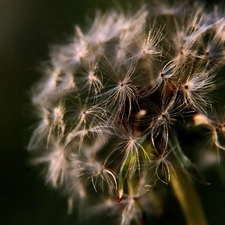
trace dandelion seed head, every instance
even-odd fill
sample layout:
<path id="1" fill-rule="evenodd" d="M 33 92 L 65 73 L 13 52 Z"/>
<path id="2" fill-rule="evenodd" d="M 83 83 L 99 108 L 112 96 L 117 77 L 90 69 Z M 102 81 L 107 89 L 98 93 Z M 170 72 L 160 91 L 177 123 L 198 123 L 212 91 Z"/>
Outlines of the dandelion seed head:
<path id="1" fill-rule="evenodd" d="M 89 28 L 83 29 L 76 24 L 73 36 L 63 45 L 54 46 L 50 54 L 50 59 L 43 72 L 43 77 L 32 90 L 32 101 L 37 122 L 28 147 L 34 157 L 33 164 L 43 164 L 46 170 L 45 176 L 48 183 L 68 197 L 68 209 L 70 213 L 77 204 L 85 211 L 101 212 L 111 211 L 117 223 L 122 225 L 145 222 L 144 215 L 159 214 L 159 203 L 154 199 L 161 199 L 154 187 L 160 182 L 167 185 L 171 182 L 172 175 L 191 174 L 196 169 L 191 157 L 193 151 L 191 146 L 190 154 L 186 155 L 182 145 L 194 129 L 206 138 L 204 149 L 212 149 L 213 155 L 219 155 L 220 151 L 225 149 L 225 123 L 224 110 L 218 113 L 213 109 L 216 99 L 213 95 L 218 86 L 218 73 L 224 68 L 225 56 L 224 46 L 225 36 L 225 21 L 223 12 L 217 7 L 211 13 L 198 2 L 184 1 L 151 1 L 129 12 L 112 10 L 105 13 L 97 12 Z M 205 162 L 213 163 L 215 159 L 205 156 Z M 191 141 L 193 148 L 195 143 Z"/>

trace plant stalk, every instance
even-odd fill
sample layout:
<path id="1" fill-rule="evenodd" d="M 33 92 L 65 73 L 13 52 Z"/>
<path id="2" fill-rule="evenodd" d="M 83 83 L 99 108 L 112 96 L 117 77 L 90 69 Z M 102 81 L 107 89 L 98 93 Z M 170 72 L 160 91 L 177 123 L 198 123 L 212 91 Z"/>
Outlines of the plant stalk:
<path id="1" fill-rule="evenodd" d="M 196 192 L 194 185 L 186 176 L 182 176 L 182 178 L 178 178 L 177 174 L 175 174 L 172 170 L 171 173 L 171 185 L 177 199 L 181 207 L 185 217 L 187 225 L 207 225 L 207 222 L 202 208 L 198 194 Z"/>

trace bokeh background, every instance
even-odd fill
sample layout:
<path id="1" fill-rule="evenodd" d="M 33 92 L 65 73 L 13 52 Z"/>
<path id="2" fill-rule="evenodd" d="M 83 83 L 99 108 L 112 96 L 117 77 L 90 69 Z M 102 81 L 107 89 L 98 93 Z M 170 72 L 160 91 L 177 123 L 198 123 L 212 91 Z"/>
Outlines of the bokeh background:
<path id="1" fill-rule="evenodd" d="M 35 169 L 29 165 L 29 155 L 26 149 L 33 127 L 34 120 L 32 113 L 30 102 L 30 88 L 41 76 L 40 70 L 42 63 L 48 60 L 49 45 L 62 43 L 74 33 L 74 24 L 79 24 L 84 25 L 87 17 L 92 18 L 96 9 L 100 9 L 104 10 L 113 5 L 117 6 L 116 1 L 111 0 L 53 0 L 0 0 L 0 95 L 0 178 L 0 204 L 1 210 L 0 223 L 10 225 L 78 225 L 83 223 L 78 223 L 76 212 L 71 216 L 67 216 L 67 203 L 65 199 L 56 192 L 45 185 L 43 179 Z M 200 196 L 210 225 L 221 225 L 225 224 L 225 183 L 218 175 L 217 168 L 208 170 L 207 178 L 213 184 L 209 186 L 198 184 L 197 189 Z M 172 194 L 167 198 L 165 213 L 153 223 L 159 225 L 167 224 L 179 225 L 184 224 L 181 212 Z M 128 0 L 117 1 L 127 5 Z M 107 224 L 111 225 L 115 225 L 108 221 Z"/>

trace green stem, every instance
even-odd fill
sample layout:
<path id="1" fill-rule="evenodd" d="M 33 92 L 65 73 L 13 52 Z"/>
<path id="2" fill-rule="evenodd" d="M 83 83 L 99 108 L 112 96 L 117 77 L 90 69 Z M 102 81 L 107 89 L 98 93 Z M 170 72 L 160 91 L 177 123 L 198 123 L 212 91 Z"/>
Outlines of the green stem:
<path id="1" fill-rule="evenodd" d="M 201 205 L 200 200 L 197 194 L 193 183 L 188 180 L 188 178 L 182 175 L 182 179 L 177 177 L 178 174 L 175 174 L 175 173 L 171 171 L 171 185 L 177 199 L 181 207 L 185 217 L 187 224 L 188 225 L 207 225 L 207 222 L 203 211 Z"/>

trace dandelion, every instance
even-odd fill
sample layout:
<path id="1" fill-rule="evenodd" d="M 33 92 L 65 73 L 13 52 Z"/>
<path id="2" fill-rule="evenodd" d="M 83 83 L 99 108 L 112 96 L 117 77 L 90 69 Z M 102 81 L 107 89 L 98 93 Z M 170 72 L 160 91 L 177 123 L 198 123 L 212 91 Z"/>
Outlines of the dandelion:
<path id="1" fill-rule="evenodd" d="M 82 29 L 76 25 L 74 35 L 66 44 L 53 47 L 48 64 L 43 72 L 44 76 L 32 90 L 32 101 L 38 120 L 30 140 L 28 147 L 34 157 L 33 164 L 43 164 L 47 182 L 68 197 L 68 212 L 72 212 L 75 205 L 91 217 L 97 212 L 102 215 L 106 211 L 104 219 L 113 218 L 116 224 L 126 225 L 131 224 L 147 224 L 149 218 L 156 217 L 163 212 L 164 198 L 159 189 L 170 190 L 166 187 L 171 185 L 184 213 L 187 224 L 198 225 L 206 225 L 205 220 L 191 177 L 204 181 L 193 159 L 195 144 L 191 135 L 195 128 L 200 135 L 207 135 L 209 145 L 205 144 L 204 148 L 216 149 L 218 155 L 221 150 L 225 150 L 225 133 L 224 112 L 215 114 L 214 103 L 216 99 L 212 94 L 219 86 L 218 77 L 225 64 L 224 39 L 225 17 L 216 6 L 212 14 L 198 2 L 193 4 L 189 0 L 181 2 L 175 1 L 156 1 L 152 0 L 133 12 L 118 11 L 114 10 L 104 14 L 98 11 L 89 29 Z M 187 139 L 190 143 L 189 148 L 183 145 Z M 205 166 L 201 162 L 201 169 Z"/>

